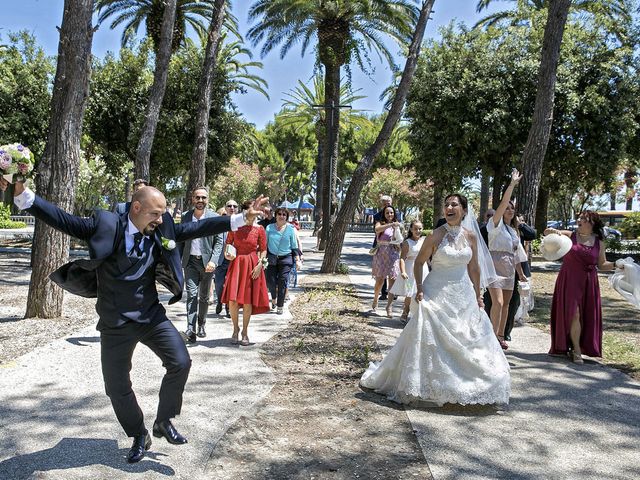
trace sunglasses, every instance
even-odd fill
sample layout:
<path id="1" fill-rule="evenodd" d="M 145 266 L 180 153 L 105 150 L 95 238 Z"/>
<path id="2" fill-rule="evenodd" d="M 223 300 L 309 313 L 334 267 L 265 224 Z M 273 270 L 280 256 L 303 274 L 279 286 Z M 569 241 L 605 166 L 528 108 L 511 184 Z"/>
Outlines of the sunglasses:
<path id="1" fill-rule="evenodd" d="M 195 196 L 193 197 L 197 200 L 205 200 L 209 197 L 205 196 Z"/>
<path id="2" fill-rule="evenodd" d="M 284 213 L 281 212 L 276 215 L 281 216 L 285 216 L 286 218 L 287 214 L 285 213 Z"/>
<path id="3" fill-rule="evenodd" d="M 238 205 L 229 204 L 225 206 L 228 208 L 238 208 Z"/>

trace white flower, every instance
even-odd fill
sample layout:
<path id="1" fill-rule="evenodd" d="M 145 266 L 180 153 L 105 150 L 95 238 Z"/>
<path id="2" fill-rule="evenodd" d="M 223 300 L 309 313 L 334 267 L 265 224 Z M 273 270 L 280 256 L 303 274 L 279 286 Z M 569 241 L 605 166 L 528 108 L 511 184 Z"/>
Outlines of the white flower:
<path id="1" fill-rule="evenodd" d="M 173 240 L 162 237 L 161 241 L 163 248 L 165 248 L 167 250 L 171 250 L 175 249 L 176 245 L 176 242 Z"/>

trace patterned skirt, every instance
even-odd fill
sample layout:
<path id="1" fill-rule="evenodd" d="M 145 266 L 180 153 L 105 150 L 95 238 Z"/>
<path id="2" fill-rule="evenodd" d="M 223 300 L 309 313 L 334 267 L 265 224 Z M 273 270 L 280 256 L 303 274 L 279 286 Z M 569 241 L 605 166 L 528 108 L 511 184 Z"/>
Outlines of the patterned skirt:
<path id="1" fill-rule="evenodd" d="M 390 277 L 394 279 L 399 276 L 400 272 L 399 259 L 400 261 L 400 253 L 398 247 L 395 245 L 386 244 L 382 245 L 379 245 L 376 253 L 372 259 L 372 276 L 375 278 L 385 278 Z"/>

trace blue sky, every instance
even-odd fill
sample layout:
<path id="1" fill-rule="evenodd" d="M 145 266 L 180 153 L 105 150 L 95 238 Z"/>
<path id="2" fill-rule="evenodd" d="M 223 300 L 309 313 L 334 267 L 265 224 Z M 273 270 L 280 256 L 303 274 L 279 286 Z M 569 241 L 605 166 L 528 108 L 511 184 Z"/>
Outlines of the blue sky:
<path id="1" fill-rule="evenodd" d="M 264 62 L 264 68 L 259 74 L 269 82 L 270 101 L 260 94 L 250 92 L 243 95 L 236 95 L 233 100 L 247 119 L 261 129 L 281 109 L 283 95 L 296 86 L 298 78 L 306 83 L 313 75 L 314 64 L 313 51 L 301 57 L 299 49 L 295 48 L 281 61 L 277 50 L 260 59 L 258 45 L 254 59 Z M 0 19 L 0 36 L 6 36 L 7 32 L 25 29 L 33 33 L 48 54 L 56 55 L 58 46 L 58 32 L 56 28 L 61 24 L 64 0 L 2 0 L 3 13 Z M 372 76 L 366 76 L 354 67 L 352 76 L 354 89 L 363 89 L 358 93 L 368 97 L 359 101 L 354 107 L 378 113 L 382 110 L 378 97 L 391 81 L 391 73 L 388 66 L 376 62 L 377 57 L 373 55 L 375 71 Z M 472 24 L 481 16 L 476 13 L 477 0 L 436 0 L 432 17 L 427 26 L 426 37 L 436 37 L 438 28 L 452 21 Z M 121 30 L 111 31 L 106 23 L 95 32 L 92 53 L 102 58 L 107 51 L 118 51 L 120 43 Z M 233 10 L 240 23 L 240 31 L 244 35 L 249 27 L 247 14 L 251 0 L 235 0 Z M 496 6 L 488 11 L 493 11 L 505 6 L 502 2 L 495 2 Z M 145 33 L 141 29 L 140 36 Z"/>

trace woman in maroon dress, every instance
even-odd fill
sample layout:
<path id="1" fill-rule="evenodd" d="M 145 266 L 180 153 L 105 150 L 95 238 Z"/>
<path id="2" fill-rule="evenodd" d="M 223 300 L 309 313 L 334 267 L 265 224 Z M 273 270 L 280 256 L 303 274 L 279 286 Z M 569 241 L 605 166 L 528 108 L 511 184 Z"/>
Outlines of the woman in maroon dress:
<path id="1" fill-rule="evenodd" d="M 223 305 L 228 303 L 233 324 L 232 344 L 249 345 L 248 330 L 251 315 L 269 312 L 269 300 L 264 271 L 267 248 L 266 232 L 262 226 L 256 225 L 246 225 L 233 232 L 229 232 L 226 243 L 234 246 L 236 250 L 236 257 L 229 255 L 225 246 L 225 257 L 231 262 L 228 268 L 222 298 Z M 243 318 L 242 333 L 239 328 L 239 307 L 243 308 Z M 238 343 L 238 336 L 241 332 L 242 340 Z"/>
<path id="2" fill-rule="evenodd" d="M 583 210 L 577 221 L 578 229 L 574 232 L 549 228 L 544 231 L 545 235 L 552 233 L 564 234 L 572 239 L 572 249 L 564 256 L 562 266 L 556 281 L 551 310 L 551 345 L 550 354 L 568 354 L 574 363 L 583 363 L 582 354 L 600 358 L 602 351 L 602 316 L 599 284 L 597 274 L 598 270 L 614 270 L 614 263 L 606 261 L 603 224 L 596 212 Z"/>

